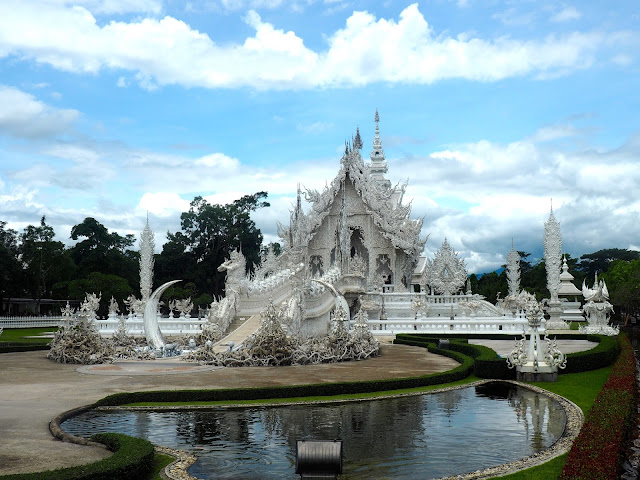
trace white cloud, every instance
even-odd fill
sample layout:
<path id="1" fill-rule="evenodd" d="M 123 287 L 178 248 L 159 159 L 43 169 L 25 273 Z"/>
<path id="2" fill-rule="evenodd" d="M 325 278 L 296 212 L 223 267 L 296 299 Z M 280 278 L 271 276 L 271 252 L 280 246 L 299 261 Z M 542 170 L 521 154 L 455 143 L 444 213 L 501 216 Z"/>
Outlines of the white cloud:
<path id="1" fill-rule="evenodd" d="M 565 22 L 580 19 L 582 15 L 575 7 L 571 6 L 567 6 L 558 12 L 551 16 L 551 21 L 556 22 Z"/>
<path id="2" fill-rule="evenodd" d="M 226 171 L 232 171 L 236 170 L 239 166 L 239 159 L 230 157 L 222 153 L 212 153 L 199 158 L 194 161 L 195 165 L 200 165 L 208 167 L 213 167 L 225 170 Z"/>
<path id="3" fill-rule="evenodd" d="M 79 112 L 75 110 L 54 108 L 38 100 L 32 95 L 10 86 L 0 85 L 0 131 L 16 137 L 26 137 L 31 138 L 52 136 L 68 131 L 73 123 L 79 116 Z"/>
<path id="4" fill-rule="evenodd" d="M 174 215 L 179 216 L 181 212 L 188 211 L 189 207 L 189 201 L 182 199 L 177 193 L 171 192 L 146 192 L 141 198 L 136 209 L 139 213 L 144 212 L 149 212 L 160 217 L 166 217 Z"/>
<path id="5" fill-rule="evenodd" d="M 435 32 L 415 4 L 406 7 L 396 19 L 377 18 L 366 11 L 356 11 L 347 19 L 344 27 L 326 36 L 328 49 L 314 52 L 294 31 L 284 31 L 265 21 L 253 10 L 244 19 L 256 32 L 241 42 L 219 44 L 206 33 L 195 30 L 181 20 L 168 16 L 160 19 L 146 18 L 130 22 L 116 21 L 100 26 L 88 9 L 82 6 L 66 7 L 64 3 L 40 3 L 9 0 L 0 3 L 0 56 L 10 55 L 43 63 L 64 71 L 96 73 L 103 69 L 129 71 L 143 88 L 152 89 L 171 84 L 212 88 L 235 88 L 245 86 L 267 89 L 310 88 L 342 85 L 349 86 L 379 82 L 427 84 L 450 78 L 489 81 L 523 75 L 554 76 L 590 66 L 602 49 L 609 49 L 629 39 L 621 35 L 598 32 L 584 33 L 579 32 L 525 41 L 505 37 L 486 39 L 462 33 L 455 37 Z"/>

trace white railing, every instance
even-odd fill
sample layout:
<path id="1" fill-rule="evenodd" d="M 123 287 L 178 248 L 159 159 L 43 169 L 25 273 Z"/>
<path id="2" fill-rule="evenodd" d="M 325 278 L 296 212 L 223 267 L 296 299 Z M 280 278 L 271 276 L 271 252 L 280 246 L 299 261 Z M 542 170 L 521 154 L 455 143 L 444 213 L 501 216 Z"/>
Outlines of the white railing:
<path id="1" fill-rule="evenodd" d="M 58 327 L 62 322 L 62 317 L 24 316 L 26 317 L 0 317 L 0 327 L 7 328 L 23 328 L 46 327 Z"/>
<path id="2" fill-rule="evenodd" d="M 525 319 L 509 317 L 497 317 L 493 318 L 487 317 L 456 319 L 439 318 L 414 319 L 410 318 L 393 318 L 385 320 L 369 320 L 369 325 L 373 333 L 395 334 L 400 333 L 430 333 L 441 334 L 464 333 L 487 333 L 510 334 L 521 334 L 528 327 Z"/>
<path id="3" fill-rule="evenodd" d="M 205 318 L 192 318 L 178 317 L 174 318 L 164 317 L 159 317 L 158 322 L 159 328 L 163 335 L 170 335 L 189 334 L 194 335 L 201 332 L 203 323 L 207 323 Z M 144 336 L 144 323 L 143 318 L 134 316 L 126 319 L 125 323 L 127 334 L 135 336 Z M 118 328 L 120 320 L 116 318 L 110 318 L 103 320 L 95 320 L 96 325 L 101 335 L 106 336 L 112 335 Z"/>

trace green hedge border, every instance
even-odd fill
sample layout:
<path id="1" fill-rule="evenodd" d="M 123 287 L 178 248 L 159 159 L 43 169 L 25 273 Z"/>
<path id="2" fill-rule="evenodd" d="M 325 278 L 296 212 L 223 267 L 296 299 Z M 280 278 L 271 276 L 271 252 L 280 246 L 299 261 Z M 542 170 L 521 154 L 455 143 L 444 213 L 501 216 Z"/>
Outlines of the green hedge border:
<path id="1" fill-rule="evenodd" d="M 90 464 L 42 472 L 1 476 L 2 480 L 125 480 L 150 478 L 154 465 L 154 448 L 150 441 L 116 433 L 100 433 L 92 436 L 89 440 L 103 444 L 115 454 L 107 458 Z"/>
<path id="2" fill-rule="evenodd" d="M 38 343 L 30 344 L 22 343 L 4 342 L 0 342 L 0 354 L 5 353 L 10 353 L 32 351 L 49 350 L 49 344 L 36 344 Z"/>
<path id="3" fill-rule="evenodd" d="M 455 351 L 438 349 L 435 344 L 423 345 L 418 345 L 427 348 L 430 352 L 452 358 L 461 364 L 449 371 L 413 377 L 365 381 L 267 387 L 260 387 L 225 389 L 148 391 L 140 392 L 116 393 L 103 398 L 95 403 L 91 407 L 108 406 L 115 406 L 134 403 L 167 402 L 207 402 L 288 398 L 318 396 L 327 396 L 366 393 L 414 388 L 458 381 L 468 377 L 473 371 L 474 360 L 470 357 Z"/>
<path id="4" fill-rule="evenodd" d="M 481 335 L 450 335 L 408 334 L 398 334 L 393 343 L 421 346 L 426 346 L 442 339 L 450 340 L 450 349 L 464 354 L 474 359 L 474 374 L 480 378 L 505 379 L 516 379 L 516 369 L 509 369 L 505 358 L 498 356 L 496 352 L 489 348 L 479 345 L 468 344 L 468 338 L 495 339 L 505 339 L 504 335 L 485 334 Z M 617 338 L 603 335 L 561 334 L 553 337 L 559 339 L 573 339 L 588 340 L 599 344 L 586 351 L 567 354 L 567 365 L 565 369 L 560 369 L 558 373 L 579 373 L 605 367 L 613 363 L 619 355 L 620 347 Z M 515 340 L 522 337 L 508 336 Z"/>

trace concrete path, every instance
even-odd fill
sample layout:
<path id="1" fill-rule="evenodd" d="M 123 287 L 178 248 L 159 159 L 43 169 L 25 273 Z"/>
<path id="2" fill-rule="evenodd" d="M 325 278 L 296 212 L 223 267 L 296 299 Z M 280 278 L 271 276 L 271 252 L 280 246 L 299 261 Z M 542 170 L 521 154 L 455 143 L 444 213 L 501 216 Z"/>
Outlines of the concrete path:
<path id="1" fill-rule="evenodd" d="M 105 396 L 115 392 L 167 389 L 217 388 L 298 384 L 406 377 L 443 371 L 453 368 L 458 364 L 451 359 L 429 353 L 423 348 L 400 345 L 382 345 L 382 356 L 362 361 L 306 366 L 223 368 L 211 370 L 185 369 L 181 375 L 165 373 L 175 373 L 176 359 L 170 359 L 146 362 L 119 362 L 112 368 L 95 369 L 89 374 L 79 373 L 77 365 L 58 364 L 46 359 L 46 351 L 0 354 L 0 474 L 33 472 L 93 462 L 105 457 L 108 453 L 103 449 L 64 443 L 53 438 L 48 431 L 48 422 L 63 411 L 92 403 Z"/>

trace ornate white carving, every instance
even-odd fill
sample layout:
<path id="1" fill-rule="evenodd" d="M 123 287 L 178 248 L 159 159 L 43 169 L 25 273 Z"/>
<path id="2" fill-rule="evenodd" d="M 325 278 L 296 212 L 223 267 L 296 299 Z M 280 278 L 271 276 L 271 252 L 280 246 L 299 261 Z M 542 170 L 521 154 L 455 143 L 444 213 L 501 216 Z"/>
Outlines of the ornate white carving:
<path id="1" fill-rule="evenodd" d="M 553 214 L 553 210 L 551 210 L 550 215 L 544 226 L 544 236 L 543 240 L 545 265 L 547 276 L 547 287 L 549 291 L 551 302 L 558 302 L 558 291 L 560 284 L 560 280 L 562 256 L 562 238 L 559 224 Z"/>
<path id="2" fill-rule="evenodd" d="M 433 288 L 438 293 L 446 295 L 456 294 L 464 286 L 468 276 L 463 259 L 458 258 L 446 239 L 445 239 L 440 249 L 437 251 L 433 260 L 429 260 L 425 268 L 425 282 Z"/>
<path id="3" fill-rule="evenodd" d="M 517 295 L 520 289 L 520 256 L 518 252 L 514 249 L 513 244 L 511 250 L 507 256 L 507 261 L 506 272 L 508 284 L 509 291 L 509 295 Z"/>

